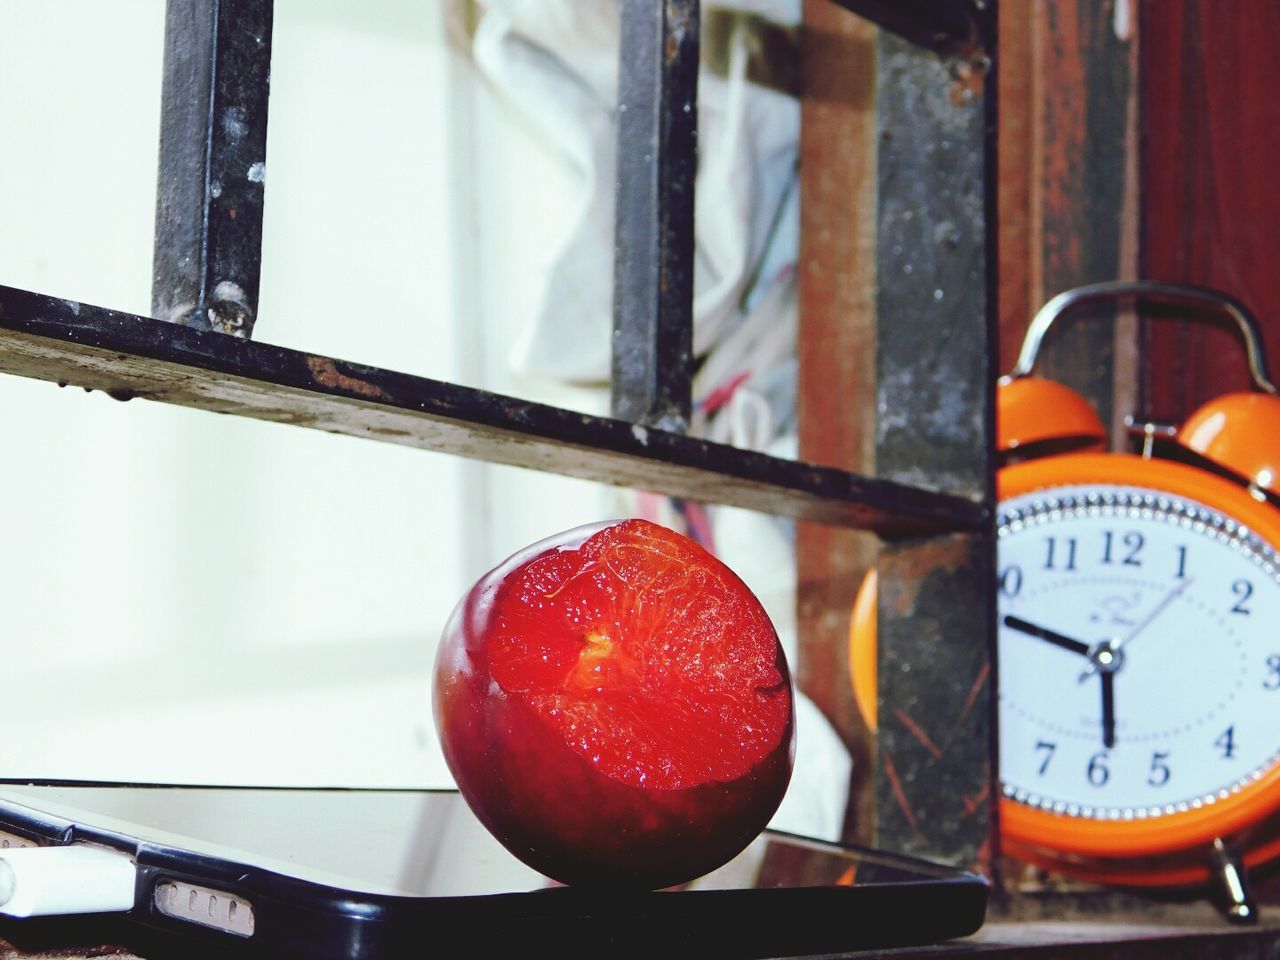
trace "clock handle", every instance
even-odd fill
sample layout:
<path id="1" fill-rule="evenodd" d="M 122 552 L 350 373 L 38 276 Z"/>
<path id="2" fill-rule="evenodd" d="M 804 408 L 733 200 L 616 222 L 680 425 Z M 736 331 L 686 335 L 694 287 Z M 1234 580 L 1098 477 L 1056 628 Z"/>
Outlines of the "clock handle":
<path id="1" fill-rule="evenodd" d="M 1224 910 L 1229 921 L 1239 924 L 1252 924 L 1257 921 L 1258 909 L 1253 896 L 1245 867 L 1240 857 L 1219 838 L 1214 840 L 1211 855 L 1211 871 L 1225 900 Z"/>
<path id="2" fill-rule="evenodd" d="M 1149 281 L 1113 281 L 1078 287 L 1056 295 L 1037 312 L 1028 329 L 1016 364 L 1010 376 L 1014 378 L 1029 376 L 1033 371 L 1041 344 L 1050 326 L 1059 318 L 1071 310 L 1086 304 L 1123 299 L 1137 299 L 1211 310 L 1232 320 L 1238 328 L 1246 347 L 1249 370 L 1255 386 L 1261 392 L 1274 395 L 1280 392 L 1270 380 L 1259 323 L 1244 305 L 1226 294 L 1206 288 Z"/>

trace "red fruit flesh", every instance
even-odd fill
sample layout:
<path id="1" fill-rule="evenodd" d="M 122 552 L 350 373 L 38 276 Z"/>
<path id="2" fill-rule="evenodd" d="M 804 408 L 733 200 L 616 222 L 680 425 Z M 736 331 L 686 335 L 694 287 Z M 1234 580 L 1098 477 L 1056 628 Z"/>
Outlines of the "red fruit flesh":
<path id="1" fill-rule="evenodd" d="M 437 662 L 436 715 L 447 762 L 474 811 L 510 850 L 538 870 L 564 882 L 652 888 L 687 881 L 728 861 L 764 827 L 783 796 L 790 774 L 793 749 L 793 707 L 789 676 L 775 632 L 756 598 L 729 569 L 695 543 L 653 523 L 633 520 L 566 533 L 514 557 L 475 584 L 447 626 Z"/>

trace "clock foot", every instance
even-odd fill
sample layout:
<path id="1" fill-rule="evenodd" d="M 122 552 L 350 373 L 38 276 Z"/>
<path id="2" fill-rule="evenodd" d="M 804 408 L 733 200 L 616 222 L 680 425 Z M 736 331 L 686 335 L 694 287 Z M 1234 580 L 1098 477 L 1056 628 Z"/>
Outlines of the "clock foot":
<path id="1" fill-rule="evenodd" d="M 1215 839 L 1211 856 L 1213 873 L 1224 901 L 1223 908 L 1228 920 L 1237 924 L 1252 924 L 1257 921 L 1258 909 L 1252 894 L 1246 870 L 1240 857 L 1220 839 Z"/>

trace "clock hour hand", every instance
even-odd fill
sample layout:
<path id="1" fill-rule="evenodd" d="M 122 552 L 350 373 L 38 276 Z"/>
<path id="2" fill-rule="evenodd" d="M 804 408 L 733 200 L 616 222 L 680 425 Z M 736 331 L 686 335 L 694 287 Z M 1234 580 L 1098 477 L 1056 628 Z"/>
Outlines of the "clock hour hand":
<path id="1" fill-rule="evenodd" d="M 1104 671 L 1101 675 L 1102 699 L 1102 712 L 1101 717 L 1103 744 L 1107 749 L 1114 748 L 1115 742 L 1114 678 L 1116 674 Z"/>
<path id="2" fill-rule="evenodd" d="M 1012 629 L 1036 638 L 1041 639 L 1072 652 L 1088 656 L 1090 648 L 1088 644 L 1065 636 L 1056 632 L 1029 622 L 1013 615 L 1006 615 L 1003 620 L 1004 624 Z"/>

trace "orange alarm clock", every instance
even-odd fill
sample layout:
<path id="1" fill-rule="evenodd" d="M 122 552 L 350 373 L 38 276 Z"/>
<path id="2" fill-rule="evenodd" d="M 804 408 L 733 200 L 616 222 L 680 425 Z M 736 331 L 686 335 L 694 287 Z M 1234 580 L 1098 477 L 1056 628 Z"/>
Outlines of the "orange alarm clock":
<path id="1" fill-rule="evenodd" d="M 1000 816 L 1003 846 L 1010 855 L 1080 877 L 1131 885 L 1193 885 L 1219 878 L 1229 894 L 1231 917 L 1248 921 L 1254 914 L 1242 868 L 1280 855 L 1280 604 L 1280 399 L 1268 376 L 1257 324 L 1241 304 L 1213 290 L 1156 283 L 1107 283 L 1068 291 L 1048 302 L 1031 323 L 1016 368 L 997 387 L 997 446 L 1004 464 L 997 473 L 997 582 Z M 1193 414 L 1176 432 L 1144 425 L 1142 454 L 1103 452 L 1107 432 L 1088 402 L 1065 386 L 1032 375 L 1040 345 L 1053 322 L 1081 304 L 1130 297 L 1173 304 L 1234 323 L 1245 343 L 1255 391 L 1218 397 Z M 860 589 L 851 624 L 851 663 L 857 701 L 870 726 L 875 724 L 875 573 Z M 1168 436 L 1164 455 L 1156 456 L 1155 436 Z"/>

